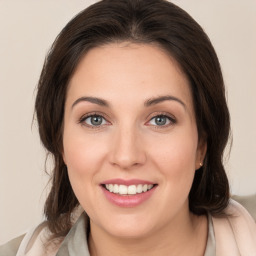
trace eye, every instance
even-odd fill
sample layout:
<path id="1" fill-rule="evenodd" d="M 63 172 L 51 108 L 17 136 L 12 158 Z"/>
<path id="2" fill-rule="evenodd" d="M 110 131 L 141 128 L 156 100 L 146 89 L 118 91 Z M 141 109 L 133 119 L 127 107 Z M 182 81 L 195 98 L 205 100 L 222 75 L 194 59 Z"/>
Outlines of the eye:
<path id="1" fill-rule="evenodd" d="M 174 124 L 176 122 L 175 119 L 170 117 L 166 115 L 157 115 L 150 119 L 149 124 L 149 125 L 158 126 L 167 126 L 171 124 Z"/>
<path id="2" fill-rule="evenodd" d="M 92 114 L 94 115 L 89 115 L 82 118 L 81 119 L 79 122 L 87 126 L 96 127 L 97 127 L 108 124 L 108 123 L 104 117 L 100 115 L 96 114 Z"/>

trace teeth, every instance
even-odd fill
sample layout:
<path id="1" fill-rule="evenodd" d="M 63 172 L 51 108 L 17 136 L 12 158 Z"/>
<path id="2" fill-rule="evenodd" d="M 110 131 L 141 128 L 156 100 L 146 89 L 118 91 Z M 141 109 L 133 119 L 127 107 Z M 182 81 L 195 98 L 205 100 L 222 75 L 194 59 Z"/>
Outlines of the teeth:
<path id="1" fill-rule="evenodd" d="M 141 184 L 137 186 L 136 189 L 136 193 L 142 193 L 142 185 Z"/>
<path id="2" fill-rule="evenodd" d="M 128 185 L 127 194 L 132 195 L 136 194 L 136 185 L 130 185 L 129 187 Z"/>
<path id="3" fill-rule="evenodd" d="M 114 187 L 113 192 L 115 193 L 119 193 L 119 185 L 115 184 L 114 183 Z"/>
<path id="4" fill-rule="evenodd" d="M 105 187 L 107 190 L 113 193 L 123 195 L 133 195 L 145 192 L 153 188 L 153 186 L 152 184 L 146 185 L 148 184 L 130 185 L 130 186 L 114 184 L 106 184 Z"/>
<path id="5" fill-rule="evenodd" d="M 150 184 L 150 186 L 149 184 L 147 189 L 149 190 L 153 188 L 153 184 Z"/>
<path id="6" fill-rule="evenodd" d="M 123 185 L 119 185 L 119 189 L 117 193 L 122 194 L 120 195 L 124 195 L 127 194 L 128 188 L 127 186 Z"/>
<path id="7" fill-rule="evenodd" d="M 114 188 L 113 184 L 109 184 L 109 186 L 108 190 L 111 192 L 113 192 Z"/>

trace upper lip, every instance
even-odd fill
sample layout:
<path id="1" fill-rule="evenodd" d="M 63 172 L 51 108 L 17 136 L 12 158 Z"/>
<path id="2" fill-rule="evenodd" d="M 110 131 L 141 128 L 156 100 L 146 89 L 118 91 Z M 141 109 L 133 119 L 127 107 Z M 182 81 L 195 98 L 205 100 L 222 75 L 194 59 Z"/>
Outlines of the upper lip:
<path id="1" fill-rule="evenodd" d="M 112 179 L 104 181 L 100 184 L 102 185 L 111 184 L 126 185 L 126 186 L 133 185 L 145 184 L 150 185 L 150 184 L 154 185 L 155 183 L 149 181 L 137 179 L 131 179 L 127 180 L 121 179 Z"/>

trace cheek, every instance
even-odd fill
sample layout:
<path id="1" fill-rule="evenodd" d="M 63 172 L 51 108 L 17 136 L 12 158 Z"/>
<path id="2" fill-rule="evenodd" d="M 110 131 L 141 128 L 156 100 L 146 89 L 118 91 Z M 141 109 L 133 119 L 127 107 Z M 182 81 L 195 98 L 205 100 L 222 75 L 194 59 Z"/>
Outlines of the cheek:
<path id="1" fill-rule="evenodd" d="M 88 175 L 96 169 L 100 165 L 104 158 L 105 150 L 103 146 L 104 145 L 99 139 L 92 136 L 86 136 L 78 134 L 70 136 L 67 132 L 63 137 L 64 156 L 66 164 L 70 170 L 70 171 L 75 172 L 78 176 Z"/>
<path id="2" fill-rule="evenodd" d="M 192 182 L 194 176 L 197 151 L 197 133 L 190 133 L 183 132 L 179 133 L 171 134 L 160 142 L 158 147 L 152 147 L 151 159 L 155 162 L 159 169 L 167 180 L 171 181 L 171 183 L 181 183 L 184 181 Z"/>
<path id="3" fill-rule="evenodd" d="M 97 179 L 100 167 L 104 161 L 105 155 L 106 147 L 104 148 L 102 141 L 93 136 L 86 136 L 81 132 L 72 133 L 68 133 L 68 129 L 66 129 L 66 132 L 63 137 L 64 156 L 66 165 L 67 165 L 70 182 L 74 192 L 78 200 L 84 209 L 93 209 L 93 200 L 92 200 L 99 191 L 95 190 L 97 183 Z M 87 212 L 90 213 L 90 210 Z"/>

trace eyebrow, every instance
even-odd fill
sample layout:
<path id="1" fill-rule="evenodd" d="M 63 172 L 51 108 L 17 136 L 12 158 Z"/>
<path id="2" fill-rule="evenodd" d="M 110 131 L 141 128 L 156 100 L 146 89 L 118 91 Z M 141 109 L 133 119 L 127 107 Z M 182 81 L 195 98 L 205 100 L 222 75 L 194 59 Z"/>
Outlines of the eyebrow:
<path id="1" fill-rule="evenodd" d="M 144 106 L 148 107 L 165 101 L 175 101 L 179 103 L 186 109 L 186 106 L 184 102 L 178 98 L 173 96 L 167 95 L 165 96 L 161 96 L 149 99 L 144 103 Z"/>
<path id="2" fill-rule="evenodd" d="M 109 107 L 109 103 L 105 100 L 99 98 L 93 97 L 82 97 L 78 98 L 72 105 L 72 108 L 80 102 L 85 101 L 90 102 L 94 104 L 96 104 L 102 106 Z"/>
<path id="3" fill-rule="evenodd" d="M 151 98 L 145 101 L 144 104 L 145 107 L 149 107 L 165 101 L 175 101 L 179 103 L 186 109 L 186 106 L 184 102 L 178 98 L 177 98 L 173 96 L 167 95 L 165 96 L 161 96 L 153 98 Z M 95 97 L 91 97 L 87 96 L 89 97 L 81 97 L 79 98 L 73 103 L 71 108 L 72 108 L 79 103 L 85 101 L 102 106 L 107 107 L 111 106 L 110 105 L 106 100 L 99 98 Z"/>

